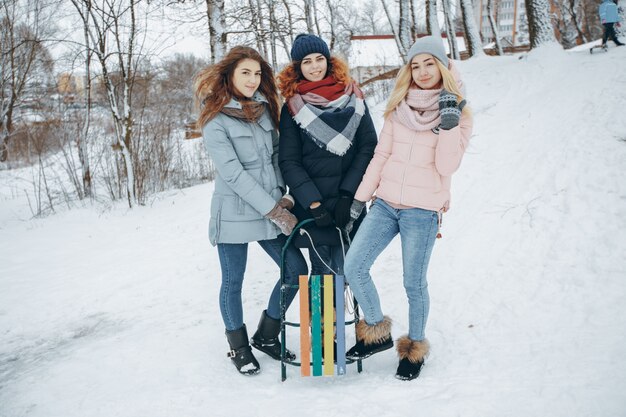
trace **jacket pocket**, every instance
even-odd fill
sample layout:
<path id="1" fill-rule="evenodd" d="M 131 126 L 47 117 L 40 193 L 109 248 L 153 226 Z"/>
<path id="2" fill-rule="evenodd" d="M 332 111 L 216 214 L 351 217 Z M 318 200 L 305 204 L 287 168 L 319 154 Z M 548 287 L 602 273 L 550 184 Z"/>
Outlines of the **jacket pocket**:
<path id="1" fill-rule="evenodd" d="M 228 126 L 228 133 L 239 160 L 242 164 L 250 163 L 256 161 L 259 157 L 255 141 L 251 131 L 248 127 L 240 126 Z"/>

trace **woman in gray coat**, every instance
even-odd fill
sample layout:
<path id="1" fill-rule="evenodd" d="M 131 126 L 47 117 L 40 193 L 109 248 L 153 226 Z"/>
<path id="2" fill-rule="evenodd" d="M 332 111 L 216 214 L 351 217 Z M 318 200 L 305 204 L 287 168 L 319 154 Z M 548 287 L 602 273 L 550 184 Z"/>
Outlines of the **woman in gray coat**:
<path id="1" fill-rule="evenodd" d="M 293 198 L 285 193 L 285 187 L 278 165 L 278 133 L 276 128 L 279 115 L 278 99 L 272 69 L 256 50 L 248 47 L 233 47 L 222 61 L 201 71 L 195 79 L 195 94 L 199 109 L 198 125 L 202 130 L 205 145 L 217 171 L 211 206 L 209 237 L 212 244 L 217 246 L 222 273 L 219 302 L 230 350 L 228 355 L 241 374 L 248 375 L 257 374 L 261 369 L 252 352 L 244 322 L 241 293 L 247 258 L 248 242 L 256 242 L 278 265 L 286 238 L 298 222 L 290 211 L 294 204 Z M 275 285 L 266 309 L 262 314 L 258 328 L 251 340 L 254 347 L 279 360 L 281 347 L 278 337 L 280 330 L 280 281 Z M 308 274 L 306 262 L 298 249 L 291 245 L 287 250 L 285 260 L 285 277 L 288 284 L 297 284 L 299 274 Z M 286 293 L 287 307 L 291 303 L 297 291 L 289 288 Z M 288 359 L 293 360 L 296 356 L 287 351 Z"/>

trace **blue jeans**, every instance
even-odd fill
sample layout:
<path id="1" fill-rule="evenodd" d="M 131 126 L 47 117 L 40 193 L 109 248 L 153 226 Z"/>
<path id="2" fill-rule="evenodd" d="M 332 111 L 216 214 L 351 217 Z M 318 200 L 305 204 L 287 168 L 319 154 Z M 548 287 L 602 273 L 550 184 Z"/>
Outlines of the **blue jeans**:
<path id="1" fill-rule="evenodd" d="M 403 281 L 409 304 L 409 338 L 421 342 L 425 337 L 425 328 L 429 310 L 429 299 L 427 279 L 427 268 L 436 237 L 438 226 L 438 212 L 416 208 L 406 209 L 395 209 L 381 199 L 377 199 L 372 205 L 353 241 L 345 261 L 345 277 L 363 312 L 366 323 L 372 325 L 380 323 L 383 319 L 378 293 L 370 275 L 370 270 L 375 260 L 397 234 L 400 233 L 402 250 L 403 274 Z"/>
<path id="2" fill-rule="evenodd" d="M 242 287 L 247 260 L 248 243 L 241 244 L 217 244 L 222 274 L 222 280 L 219 297 L 220 309 L 226 329 L 230 331 L 243 327 Z M 308 267 L 300 250 L 291 245 L 287 249 L 285 255 L 285 283 L 297 285 L 299 274 L 307 275 Z M 281 252 L 287 238 L 282 234 L 275 239 L 258 241 L 263 250 L 269 255 L 276 264 L 280 266 Z M 269 299 L 267 309 L 267 315 L 272 318 L 280 319 L 280 290 L 281 284 L 279 279 L 274 287 Z M 286 288 L 286 309 L 291 304 L 297 292 L 297 288 Z"/>

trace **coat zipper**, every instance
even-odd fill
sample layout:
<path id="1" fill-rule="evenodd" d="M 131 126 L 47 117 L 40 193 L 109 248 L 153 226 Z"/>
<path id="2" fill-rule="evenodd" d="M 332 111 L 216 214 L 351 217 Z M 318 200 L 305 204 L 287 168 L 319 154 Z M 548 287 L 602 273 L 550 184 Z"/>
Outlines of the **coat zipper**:
<path id="1" fill-rule="evenodd" d="M 402 179 L 401 188 L 400 204 L 404 204 L 403 196 L 404 192 L 404 188 L 405 182 L 406 172 L 410 163 L 415 140 L 415 136 L 411 142 L 411 145 L 409 154 L 409 158 L 407 164 L 405 164 L 405 166 Z"/>

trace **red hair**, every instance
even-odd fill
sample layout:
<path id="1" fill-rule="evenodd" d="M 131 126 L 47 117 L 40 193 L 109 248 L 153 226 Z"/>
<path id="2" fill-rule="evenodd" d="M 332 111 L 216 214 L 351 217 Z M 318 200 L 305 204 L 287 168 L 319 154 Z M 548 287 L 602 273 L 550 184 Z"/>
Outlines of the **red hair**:
<path id="1" fill-rule="evenodd" d="M 296 90 L 299 82 L 305 79 L 300 69 L 301 61 L 293 61 L 284 68 L 278 75 L 278 87 L 283 97 L 288 100 L 296 94 Z M 328 74 L 333 76 L 337 81 L 346 85 L 352 82 L 348 65 L 345 61 L 335 56 L 331 56 L 328 70 Z"/>
<path id="2" fill-rule="evenodd" d="M 261 68 L 261 81 L 258 90 L 267 100 L 270 115 L 276 127 L 278 126 L 279 118 L 279 105 L 273 71 L 271 67 L 255 49 L 244 46 L 237 46 L 232 48 L 221 61 L 202 70 L 196 76 L 194 81 L 195 101 L 200 114 L 196 126 L 200 129 L 220 112 L 233 97 L 244 100 L 236 92 L 232 83 L 233 72 L 241 60 L 250 59 L 258 62 Z"/>

